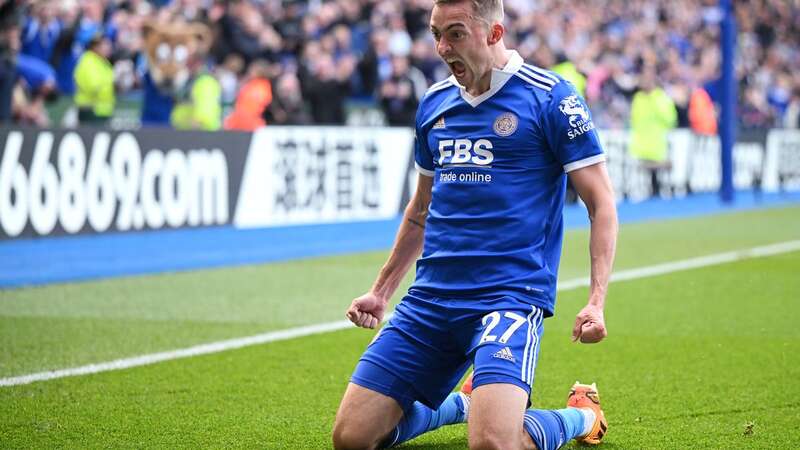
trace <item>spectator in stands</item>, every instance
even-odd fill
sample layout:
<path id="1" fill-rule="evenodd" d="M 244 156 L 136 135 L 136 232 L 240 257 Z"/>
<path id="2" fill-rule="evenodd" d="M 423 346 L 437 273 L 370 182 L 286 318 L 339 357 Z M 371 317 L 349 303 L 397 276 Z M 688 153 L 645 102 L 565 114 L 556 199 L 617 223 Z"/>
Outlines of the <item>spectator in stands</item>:
<path id="1" fill-rule="evenodd" d="M 50 65 L 43 61 L 28 55 L 17 54 L 17 71 L 26 88 L 34 98 L 40 96 L 44 97 L 54 91 L 56 87 L 56 74 Z"/>
<path id="2" fill-rule="evenodd" d="M 689 106 L 691 94 L 689 86 L 682 83 L 667 85 L 666 87 L 666 91 L 675 104 L 676 110 L 676 127 L 685 129 L 690 127 L 689 110 Z"/>
<path id="3" fill-rule="evenodd" d="M 219 83 L 210 74 L 203 72 L 192 82 L 188 98 L 184 101 L 176 104 L 172 111 L 170 118 L 171 123 L 174 128 L 184 130 L 197 130 L 214 131 L 221 128 L 221 89 Z"/>
<path id="4" fill-rule="evenodd" d="M 75 91 L 73 72 L 84 49 L 85 44 L 78 35 L 83 36 L 82 27 L 83 20 L 76 0 L 65 0 L 58 3 L 58 18 L 61 28 L 59 36 L 54 45 L 49 62 L 56 72 L 58 91 L 63 94 L 71 96 Z"/>
<path id="5" fill-rule="evenodd" d="M 395 55 L 392 59 L 392 73 L 390 77 L 384 81 L 380 89 L 381 105 L 388 124 L 392 126 L 404 126 L 409 127 L 414 126 L 414 122 L 419 99 L 415 85 L 415 81 L 410 77 L 409 62 L 406 56 Z"/>
<path id="6" fill-rule="evenodd" d="M 267 120 L 277 125 L 308 125 L 313 123 L 313 119 L 307 110 L 303 99 L 299 81 L 296 75 L 292 72 L 287 72 L 280 75 L 277 80 L 273 101 L 267 111 Z"/>
<path id="7" fill-rule="evenodd" d="M 762 92 L 757 87 L 746 87 L 742 96 L 741 105 L 739 109 L 739 115 L 740 124 L 743 129 L 765 129 L 771 127 L 775 121 L 774 114 Z"/>
<path id="8" fill-rule="evenodd" d="M 430 6 L 428 0 L 407 0 L 403 16 L 409 35 L 415 39 L 423 36 L 427 36 L 429 32 L 429 26 Z"/>
<path id="9" fill-rule="evenodd" d="M 239 55 L 234 53 L 226 56 L 222 63 L 216 66 L 214 73 L 215 78 L 219 81 L 222 91 L 222 101 L 223 105 L 228 106 L 232 105 L 236 100 L 239 91 L 241 86 L 240 77 L 244 71 L 245 65 L 244 59 Z"/>
<path id="10" fill-rule="evenodd" d="M 644 168 L 649 171 L 651 180 L 651 196 L 660 196 L 660 184 L 658 176 L 660 170 L 667 167 L 668 161 L 668 146 L 667 133 L 676 126 L 677 114 L 674 103 L 664 90 L 656 85 L 656 76 L 653 68 L 646 68 L 641 76 L 639 89 L 634 96 L 631 107 L 630 124 L 631 133 L 629 147 L 631 154 L 641 162 Z"/>
<path id="11" fill-rule="evenodd" d="M 53 50 L 61 32 L 62 24 L 56 18 L 57 5 L 53 1 L 47 0 L 38 0 L 31 4 L 31 14 L 27 17 L 23 26 L 21 38 L 22 42 L 21 54 L 35 58 L 43 62 L 48 63 L 52 56 Z"/>
<path id="12" fill-rule="evenodd" d="M 44 113 L 44 102 L 46 98 L 50 98 L 56 93 L 56 74 L 49 62 L 57 39 L 61 31 L 61 26 L 55 18 L 55 4 L 48 0 L 39 0 L 30 5 L 30 14 L 25 20 L 22 28 L 21 39 L 22 48 L 17 56 L 17 72 L 24 83 L 25 92 L 23 97 L 28 99 L 28 103 Z M 44 120 L 35 122 L 48 122 Z"/>
<path id="13" fill-rule="evenodd" d="M 175 104 L 170 117 L 170 122 L 174 128 L 185 130 L 198 130 L 213 131 L 221 128 L 222 105 L 221 100 L 222 90 L 220 84 L 207 69 L 205 62 L 207 48 L 203 48 L 202 42 L 207 42 L 206 38 L 201 38 L 194 49 L 194 53 L 188 54 L 185 65 L 190 78 L 186 85 L 187 95 Z M 192 28 L 195 36 L 205 35 L 210 32 L 208 28 L 198 23 L 185 25 Z"/>
<path id="14" fill-rule="evenodd" d="M 447 68 L 441 64 L 441 58 L 436 54 L 435 47 L 431 36 L 426 34 L 422 37 L 415 40 L 412 46 L 410 57 L 412 66 L 422 72 L 429 85 L 446 78 L 449 76 Z"/>
<path id="15" fill-rule="evenodd" d="M 556 57 L 556 64 L 550 69 L 554 72 L 560 75 L 575 86 L 577 92 L 582 96 L 586 97 L 586 78 L 577 68 L 573 62 L 569 61 L 564 53 L 559 53 Z"/>
<path id="16" fill-rule="evenodd" d="M 254 61 L 250 66 L 238 94 L 233 112 L 224 120 L 224 128 L 229 130 L 252 131 L 265 125 L 264 112 L 272 101 L 272 87 L 268 77 L 268 64 L 264 61 Z"/>
<path id="17" fill-rule="evenodd" d="M 767 89 L 767 101 L 774 112 L 774 116 L 778 119 L 783 117 L 791 100 L 792 92 L 791 78 L 789 73 L 782 70 L 774 75 L 773 81 Z M 774 126 L 780 126 L 780 123 L 775 123 Z"/>
<path id="18" fill-rule="evenodd" d="M 787 108 L 783 126 L 787 128 L 796 129 L 800 128 L 800 85 L 794 89 L 793 93 L 792 98 Z"/>
<path id="19" fill-rule="evenodd" d="M 23 123 L 32 124 L 38 126 L 49 126 L 49 118 L 45 108 L 45 100 L 52 97 L 55 93 L 56 85 L 55 73 L 48 64 L 40 60 L 23 54 L 18 54 L 16 64 L 18 81 L 16 97 L 24 104 L 24 109 L 20 112 Z"/>
<path id="20" fill-rule="evenodd" d="M 53 57 L 58 59 L 58 68 L 59 88 L 62 93 L 70 95 L 75 94 L 74 71 L 80 58 L 90 40 L 98 34 L 103 34 L 111 40 L 114 29 L 106 26 L 104 21 L 105 9 L 104 3 L 100 0 L 78 0 L 79 9 L 72 0 L 67 0 L 62 6 L 61 12 L 64 22 L 62 34 L 56 44 Z M 60 54 L 55 54 L 56 50 Z"/>
<path id="21" fill-rule="evenodd" d="M 46 63 L 38 59 L 20 53 L 21 47 L 20 25 L 21 17 L 18 2 L 8 1 L 0 4 L 0 74 L 0 122 L 14 122 L 28 125 L 41 126 L 49 126 L 49 119 L 44 106 L 44 99 L 53 92 L 55 85 L 54 73 Z"/>
<path id="22" fill-rule="evenodd" d="M 74 74 L 76 89 L 74 100 L 78 108 L 78 117 L 81 124 L 103 125 L 109 121 L 114 111 L 115 102 L 114 79 L 114 73 L 109 58 L 111 54 L 111 41 L 100 33 L 90 40 L 87 49 L 83 54 L 77 64 Z"/>
<path id="23" fill-rule="evenodd" d="M 135 88 L 139 88 L 141 85 L 136 68 L 139 56 L 143 50 L 143 43 L 142 28 L 144 21 L 144 16 L 139 14 L 134 10 L 134 6 L 128 3 L 122 3 L 112 14 L 110 20 L 115 31 L 114 38 L 113 52 L 111 58 L 114 69 L 117 92 L 124 94 Z"/>
<path id="24" fill-rule="evenodd" d="M 688 115 L 690 128 L 698 135 L 707 136 L 711 136 L 716 135 L 718 131 L 716 113 L 714 105 L 708 93 L 701 87 L 697 86 L 692 89 L 688 105 Z"/>
<path id="25" fill-rule="evenodd" d="M 16 58 L 21 46 L 20 37 L 19 17 L 13 1 L 6 1 L 0 5 L 0 124 L 8 123 L 12 121 L 13 117 L 13 93 L 17 78 L 16 69 Z"/>
<path id="26" fill-rule="evenodd" d="M 370 45 L 366 53 L 359 63 L 358 68 L 359 74 L 362 81 L 363 91 L 369 95 L 373 95 L 377 90 L 383 80 L 389 77 L 391 73 L 391 55 L 389 49 L 389 41 L 390 35 L 388 31 L 379 29 L 374 31 L 371 36 Z"/>
<path id="27" fill-rule="evenodd" d="M 390 34 L 388 43 L 390 55 L 407 55 L 410 53 L 412 45 L 412 40 L 407 30 L 405 21 L 402 15 L 398 12 L 391 15 L 388 18 Z"/>
<path id="28" fill-rule="evenodd" d="M 228 54 L 238 54 L 248 63 L 256 59 L 270 56 L 270 48 L 273 44 L 269 41 L 274 39 L 273 31 L 269 25 L 264 23 L 263 19 L 256 7 L 249 0 L 233 0 L 227 2 L 225 12 L 218 23 L 219 38 L 213 51 L 218 61 L 222 61 Z"/>
<path id="29" fill-rule="evenodd" d="M 345 110 L 345 102 L 350 92 L 350 80 L 354 67 L 354 60 L 347 58 L 340 60 L 338 68 L 334 62 L 332 56 L 327 54 L 320 54 L 311 66 L 303 83 L 305 96 L 314 106 L 311 111 L 314 122 L 318 124 L 344 125 L 346 121 Z"/>

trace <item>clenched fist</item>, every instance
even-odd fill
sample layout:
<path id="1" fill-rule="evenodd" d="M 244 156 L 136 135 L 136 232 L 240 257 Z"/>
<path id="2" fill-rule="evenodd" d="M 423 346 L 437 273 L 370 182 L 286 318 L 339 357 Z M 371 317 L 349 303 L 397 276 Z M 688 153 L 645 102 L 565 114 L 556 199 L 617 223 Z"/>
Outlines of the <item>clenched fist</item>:
<path id="1" fill-rule="evenodd" d="M 572 342 L 580 340 L 581 343 L 595 343 L 599 342 L 607 336 L 607 332 L 604 321 L 604 317 L 602 308 L 589 304 L 582 309 L 578 314 L 576 318 L 572 333 Z"/>
<path id="2" fill-rule="evenodd" d="M 381 299 L 371 292 L 369 292 L 353 300 L 346 313 L 347 318 L 356 325 L 360 327 L 373 329 L 377 327 L 383 319 L 386 308 L 388 304 L 388 300 Z"/>

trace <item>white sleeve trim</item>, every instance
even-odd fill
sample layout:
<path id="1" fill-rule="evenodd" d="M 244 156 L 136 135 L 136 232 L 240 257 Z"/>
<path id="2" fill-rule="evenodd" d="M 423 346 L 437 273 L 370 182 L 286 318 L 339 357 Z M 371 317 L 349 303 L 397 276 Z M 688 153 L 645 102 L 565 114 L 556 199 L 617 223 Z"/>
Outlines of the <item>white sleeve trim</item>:
<path id="1" fill-rule="evenodd" d="M 421 166 L 415 161 L 415 166 L 417 171 L 421 174 L 429 177 L 433 177 L 435 176 L 435 172 L 431 170 L 426 169 Z"/>
<path id="2" fill-rule="evenodd" d="M 586 167 L 600 163 L 605 161 L 605 154 L 600 154 L 596 155 L 576 161 L 567 164 L 563 166 L 565 172 L 569 172 Z"/>

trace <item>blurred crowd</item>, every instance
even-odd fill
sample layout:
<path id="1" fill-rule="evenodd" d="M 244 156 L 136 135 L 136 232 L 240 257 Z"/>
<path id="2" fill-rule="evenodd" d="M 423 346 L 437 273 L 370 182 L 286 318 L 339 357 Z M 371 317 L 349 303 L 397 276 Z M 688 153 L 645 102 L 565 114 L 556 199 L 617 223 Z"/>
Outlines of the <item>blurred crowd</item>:
<path id="1" fill-rule="evenodd" d="M 430 0 L 0 0 L 0 121 L 55 127 L 51 105 L 67 102 L 82 123 L 102 123 L 110 119 L 120 98 L 134 98 L 140 105 L 142 124 L 201 129 L 249 129 L 266 124 L 345 124 L 352 105 L 380 110 L 387 125 L 412 125 L 416 107 L 427 86 L 450 75 L 439 60 L 428 27 Z M 517 49 L 528 62 L 554 70 L 574 83 L 587 99 L 599 128 L 630 127 L 633 101 L 637 92 L 657 90 L 675 109 L 674 125 L 711 131 L 720 94 L 720 11 L 715 0 L 674 0 L 666 2 L 647 0 L 505 0 L 508 47 Z M 737 76 L 739 88 L 739 124 L 740 128 L 800 127 L 800 0 L 744 0 L 735 2 L 738 25 Z"/>

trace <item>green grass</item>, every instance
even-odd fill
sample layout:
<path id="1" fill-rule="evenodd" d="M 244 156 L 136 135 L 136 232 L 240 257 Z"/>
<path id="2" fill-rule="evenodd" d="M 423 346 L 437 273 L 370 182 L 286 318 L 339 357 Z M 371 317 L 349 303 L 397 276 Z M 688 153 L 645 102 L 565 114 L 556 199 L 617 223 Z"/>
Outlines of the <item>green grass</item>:
<path id="1" fill-rule="evenodd" d="M 9 376 L 86 364 L 297 326 L 343 319 L 343 312 L 349 301 L 369 287 L 386 257 L 386 251 L 232 268 L 126 278 L 0 291 L 0 376 Z M 616 265 L 617 270 L 800 238 L 800 208 L 795 207 L 659 222 L 648 222 L 625 225 L 620 235 Z M 566 233 L 560 276 L 562 280 L 588 275 L 588 234 L 586 230 L 571 230 Z M 404 286 L 412 280 L 411 272 Z"/>
<path id="2" fill-rule="evenodd" d="M 612 284 L 606 313 L 610 336 L 601 345 L 587 346 L 569 343 L 570 322 L 587 297 L 584 289 L 561 292 L 557 316 L 548 320 L 532 401 L 540 408 L 561 407 L 572 381 L 598 381 L 611 428 L 603 448 L 797 448 L 800 401 L 791 392 L 791 384 L 799 378 L 800 330 L 796 325 L 800 287 L 800 252 Z M 329 448 L 329 432 L 338 402 L 354 365 L 373 333 L 354 329 L 137 368 L 0 389 L 0 448 L 134 448 L 149 447 L 210 448 L 231 447 L 307 449 Z M 304 324 L 341 319 L 345 305 L 370 284 L 386 252 L 265 265 L 0 291 L 0 377 L 71 366 Z M 617 268 L 622 269 L 800 238 L 800 208 L 785 208 L 675 221 L 633 224 L 622 227 Z M 561 279 L 587 275 L 586 230 L 567 233 Z M 410 442 L 403 448 L 466 449 L 466 427 L 453 425 Z"/>

